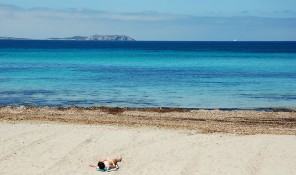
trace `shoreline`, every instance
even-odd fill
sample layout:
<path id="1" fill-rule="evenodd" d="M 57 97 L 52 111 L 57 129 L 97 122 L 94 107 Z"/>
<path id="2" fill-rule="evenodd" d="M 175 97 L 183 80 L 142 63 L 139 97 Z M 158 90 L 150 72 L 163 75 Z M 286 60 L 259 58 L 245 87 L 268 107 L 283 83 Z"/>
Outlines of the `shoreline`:
<path id="1" fill-rule="evenodd" d="M 88 110 L 106 110 L 110 111 L 114 110 L 127 111 L 143 111 L 164 112 L 176 112 L 195 110 L 206 110 L 233 111 L 253 111 L 274 112 L 296 112 L 296 106 L 286 106 L 256 107 L 240 107 L 234 108 L 236 107 L 230 108 L 189 108 L 169 107 L 121 107 L 101 106 L 85 106 L 87 107 L 81 106 L 36 106 L 18 105 L 20 106 L 14 105 L 8 105 L 6 106 L 0 106 L 0 109 L 8 107 L 9 108 L 24 108 L 28 109 L 41 108 L 47 108 L 61 110 L 75 109 Z"/>
<path id="2" fill-rule="evenodd" d="M 0 107 L 0 121 L 32 121 L 57 122 L 75 124 L 100 125 L 109 125 L 135 127 L 141 127 L 146 126 L 150 127 L 165 128 L 177 130 L 188 130 L 200 133 L 223 133 L 245 135 L 265 134 L 282 135 L 296 135 L 296 113 L 294 110 L 290 111 L 263 111 L 241 110 L 231 110 L 227 111 L 223 110 L 193 110 L 177 108 L 123 108 L 101 107 L 69 107 L 65 108 L 59 107 L 55 108 L 45 107 L 27 107 L 23 106 L 17 107 L 7 106 L 5 107 Z"/>

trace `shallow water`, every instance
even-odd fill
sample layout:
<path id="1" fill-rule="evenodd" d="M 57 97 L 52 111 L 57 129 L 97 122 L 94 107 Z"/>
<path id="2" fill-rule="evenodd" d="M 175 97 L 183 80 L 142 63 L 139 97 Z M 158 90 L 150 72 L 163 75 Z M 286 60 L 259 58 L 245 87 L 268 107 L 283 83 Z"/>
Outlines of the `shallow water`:
<path id="1" fill-rule="evenodd" d="M 286 106 L 296 106 L 296 42 L 113 42 L 69 41 L 0 41 L 0 105 L 72 106 L 70 105 L 85 106 L 149 107 L 213 108 L 236 108 Z"/>

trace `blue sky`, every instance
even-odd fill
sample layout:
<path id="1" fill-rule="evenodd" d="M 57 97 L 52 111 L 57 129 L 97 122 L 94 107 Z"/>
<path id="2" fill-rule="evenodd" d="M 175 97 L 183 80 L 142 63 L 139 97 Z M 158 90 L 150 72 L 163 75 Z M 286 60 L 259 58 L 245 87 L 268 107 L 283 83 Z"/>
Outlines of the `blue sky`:
<path id="1" fill-rule="evenodd" d="M 48 1 L 32 0 L 0 0 L 0 36 L 8 36 L 38 38 L 59 37 L 78 35 L 88 36 L 94 34 L 126 34 L 138 40 L 192 40 L 196 41 L 213 40 L 219 40 L 230 41 L 235 39 L 240 40 L 296 40 L 296 0 L 250 0 L 246 1 L 230 0 L 131 0 L 52 0 Z"/>

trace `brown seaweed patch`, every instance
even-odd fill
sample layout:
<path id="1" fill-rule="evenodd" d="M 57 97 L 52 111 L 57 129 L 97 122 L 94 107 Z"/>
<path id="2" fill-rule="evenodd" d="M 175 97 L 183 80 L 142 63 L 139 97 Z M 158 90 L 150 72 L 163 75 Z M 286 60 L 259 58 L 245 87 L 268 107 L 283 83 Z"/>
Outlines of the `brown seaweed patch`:
<path id="1" fill-rule="evenodd" d="M 98 109 L 102 110 L 102 111 L 107 113 L 110 114 L 116 115 L 121 114 L 128 109 L 115 107 L 114 108 L 112 107 L 101 107 Z"/>
<path id="2" fill-rule="evenodd" d="M 56 107 L 55 109 L 59 111 L 74 110 L 79 110 L 77 111 L 86 110 L 96 111 L 96 110 L 105 112 L 109 114 L 117 115 L 127 111 L 132 111 L 149 112 L 163 113 L 174 112 L 186 112 L 190 111 L 188 109 L 178 108 L 140 108 L 129 108 L 111 107 L 107 107 L 103 106 L 99 107 L 94 106 L 90 107 L 84 107 L 73 106 L 69 107 Z"/>
<path id="3" fill-rule="evenodd" d="M 135 110 L 143 112 L 156 112 L 161 113 L 176 112 L 188 112 L 189 110 L 181 108 L 136 108 Z"/>

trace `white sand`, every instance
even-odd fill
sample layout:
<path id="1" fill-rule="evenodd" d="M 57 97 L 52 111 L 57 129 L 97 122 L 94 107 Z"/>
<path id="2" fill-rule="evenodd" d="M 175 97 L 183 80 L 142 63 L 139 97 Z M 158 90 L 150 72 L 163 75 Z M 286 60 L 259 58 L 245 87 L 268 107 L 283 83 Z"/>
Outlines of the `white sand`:
<path id="1" fill-rule="evenodd" d="M 68 174 L 111 174 L 134 175 L 171 175 L 178 174 L 191 175 L 195 174 L 202 175 L 209 175 L 213 174 L 222 175 L 228 174 L 241 175 L 247 174 L 272 175 L 296 175 L 296 136 L 257 135 L 249 136 L 241 136 L 222 134 L 198 134 L 187 131 L 158 129 L 152 128 L 132 128 L 109 126 L 97 126 L 56 124 L 26 123 L 18 123 L 14 124 L 6 122 L 0 122 L 0 175 L 47 174 Z M 88 167 L 88 164 L 96 162 L 97 157 L 112 157 L 123 154 L 123 160 L 118 171 L 110 173 L 96 172 L 95 169 Z"/>

